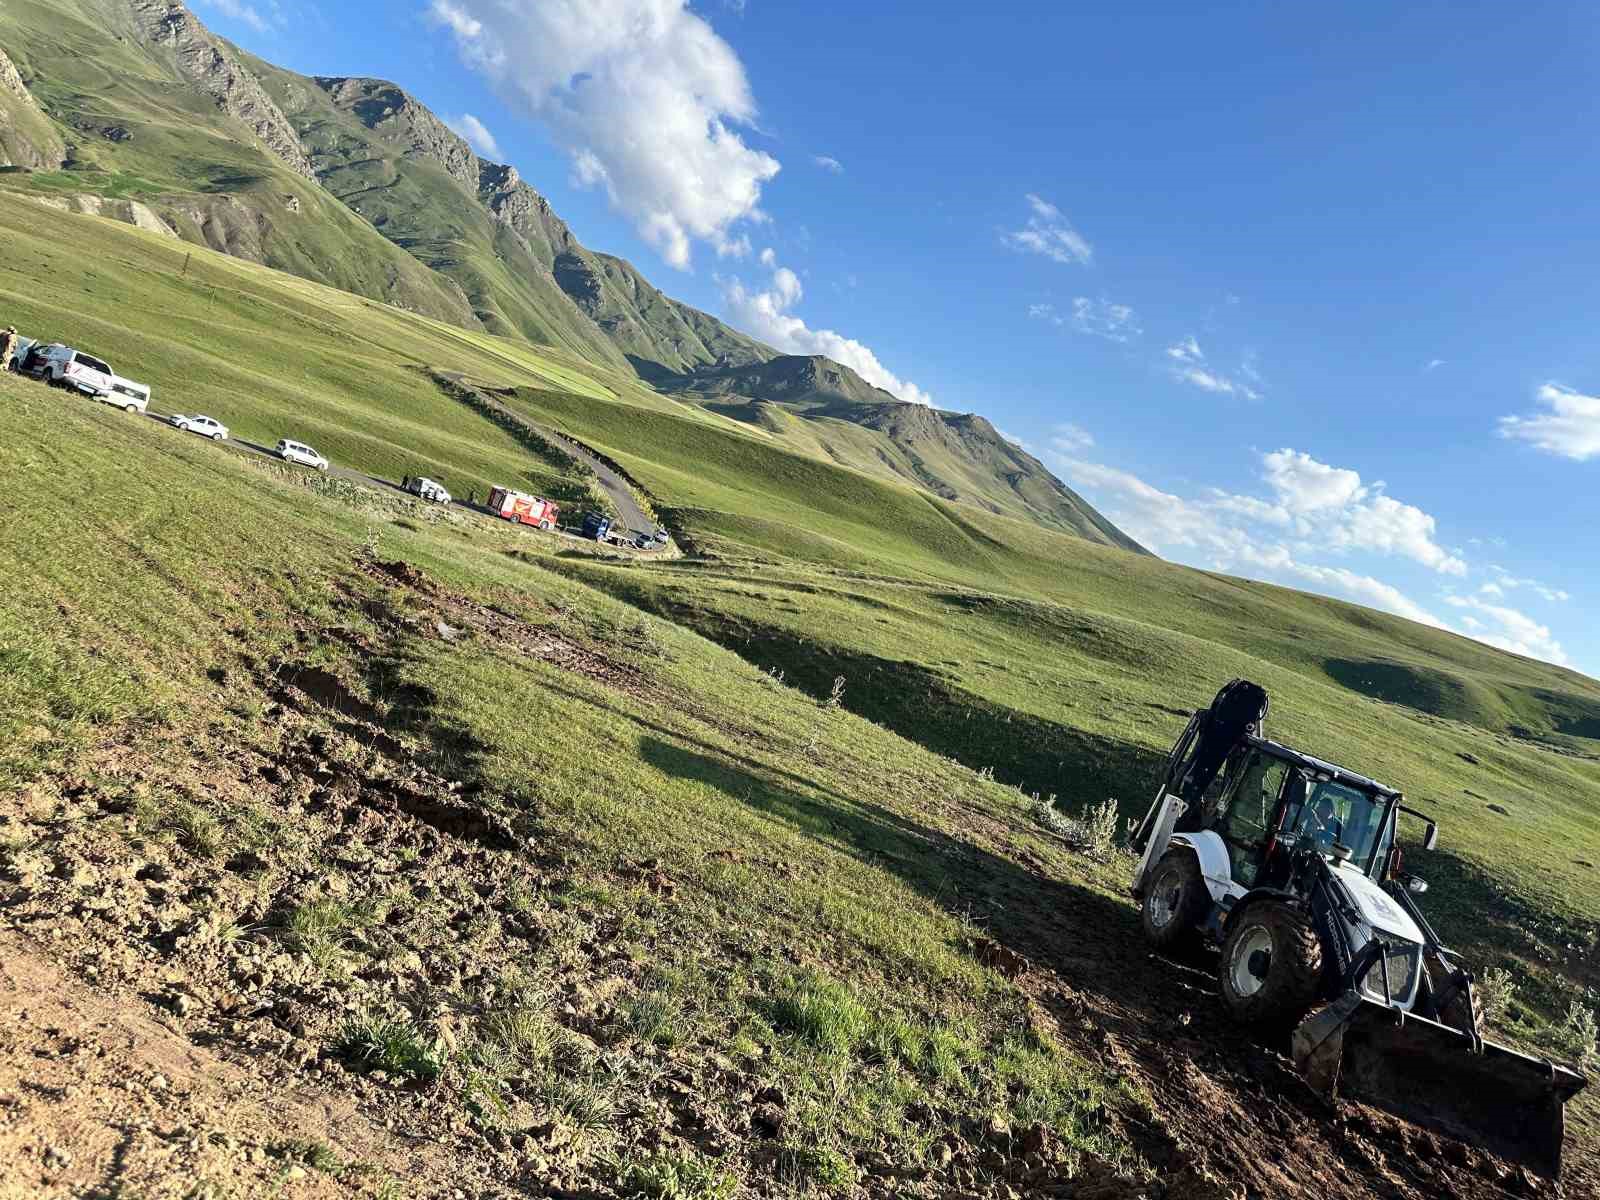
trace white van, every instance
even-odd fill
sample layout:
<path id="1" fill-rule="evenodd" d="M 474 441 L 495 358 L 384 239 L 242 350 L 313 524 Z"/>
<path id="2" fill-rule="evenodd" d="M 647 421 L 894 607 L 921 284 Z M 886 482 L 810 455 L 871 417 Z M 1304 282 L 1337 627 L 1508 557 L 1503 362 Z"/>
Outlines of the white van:
<path id="1" fill-rule="evenodd" d="M 284 461 L 310 467 L 324 472 L 328 470 L 330 465 L 327 459 L 310 446 L 290 439 L 280 439 L 275 447 L 275 453 Z"/>
<path id="2" fill-rule="evenodd" d="M 57 343 L 35 351 L 31 360 L 30 373 L 56 386 L 68 387 L 129 412 L 146 412 L 150 397 L 150 387 L 119 377 L 107 363 L 70 347 Z"/>
<path id="3" fill-rule="evenodd" d="M 411 476 L 404 483 L 405 490 L 426 500 L 445 505 L 449 505 L 452 501 L 451 495 L 443 486 L 428 478 Z"/>

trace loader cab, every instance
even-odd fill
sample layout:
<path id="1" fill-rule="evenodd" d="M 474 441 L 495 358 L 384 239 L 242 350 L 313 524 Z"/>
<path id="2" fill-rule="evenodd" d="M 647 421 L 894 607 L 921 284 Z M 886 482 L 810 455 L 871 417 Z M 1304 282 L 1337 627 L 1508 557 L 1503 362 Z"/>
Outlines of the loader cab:
<path id="1" fill-rule="evenodd" d="M 1209 827 L 1221 836 L 1228 853 L 1233 881 L 1247 889 L 1286 886 L 1296 851 L 1313 850 L 1336 863 L 1345 864 L 1376 878 L 1388 868 L 1400 795 L 1375 782 L 1275 743 L 1252 738 L 1240 745 L 1236 763 L 1231 761 Z"/>

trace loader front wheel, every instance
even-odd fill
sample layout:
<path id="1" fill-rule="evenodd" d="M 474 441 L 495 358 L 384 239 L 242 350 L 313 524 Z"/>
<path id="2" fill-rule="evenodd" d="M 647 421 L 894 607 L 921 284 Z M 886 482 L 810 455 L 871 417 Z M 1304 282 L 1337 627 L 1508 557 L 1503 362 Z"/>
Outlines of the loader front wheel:
<path id="1" fill-rule="evenodd" d="M 1141 911 L 1141 922 L 1148 941 L 1158 947 L 1171 947 L 1199 926 L 1209 906 L 1209 895 L 1195 856 L 1187 850 L 1174 849 L 1168 851 L 1157 864 L 1146 886 Z"/>
<path id="2" fill-rule="evenodd" d="M 1263 900 L 1249 906 L 1232 924 L 1222 950 L 1220 970 L 1222 998 L 1235 1019 L 1249 1024 L 1284 1025 L 1297 1023 L 1317 1000 L 1323 973 L 1323 953 L 1320 939 L 1310 922 L 1296 910 L 1276 901 Z"/>

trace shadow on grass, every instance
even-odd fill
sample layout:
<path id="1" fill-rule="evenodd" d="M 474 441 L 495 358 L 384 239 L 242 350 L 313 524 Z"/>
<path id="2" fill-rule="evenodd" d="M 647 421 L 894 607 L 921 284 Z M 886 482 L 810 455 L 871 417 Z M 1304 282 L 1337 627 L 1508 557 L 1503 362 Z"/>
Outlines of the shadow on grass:
<path id="1" fill-rule="evenodd" d="M 845 680 L 841 703 L 849 711 L 974 770 L 991 770 L 996 780 L 1042 796 L 1056 795 L 1073 809 L 1117 797 L 1131 817 L 1156 788 L 1166 756 L 1128 742 L 1087 733 L 994 702 L 955 685 L 933 669 L 913 661 L 899 661 L 807 640 L 773 628 L 729 628 L 701 619 L 693 627 L 765 671 L 782 672 L 785 682 L 820 700 L 828 698 L 837 678 Z M 685 620 L 690 614 L 673 612 L 671 619 Z"/>

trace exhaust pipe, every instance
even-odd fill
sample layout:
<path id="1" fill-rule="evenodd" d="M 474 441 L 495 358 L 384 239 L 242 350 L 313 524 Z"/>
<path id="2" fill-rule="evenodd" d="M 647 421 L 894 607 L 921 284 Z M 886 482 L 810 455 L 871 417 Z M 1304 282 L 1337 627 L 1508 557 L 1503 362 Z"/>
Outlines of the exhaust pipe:
<path id="1" fill-rule="evenodd" d="M 1585 1076 L 1564 1066 L 1479 1038 L 1441 1023 L 1369 1000 L 1353 989 L 1307 1019 L 1295 1030 L 1292 1049 L 1295 1065 L 1311 1086 L 1331 1099 L 1337 1094 L 1380 1108 L 1404 1120 L 1480 1148 L 1552 1180 L 1559 1176 L 1564 1128 L 1564 1104 L 1588 1084 Z"/>

